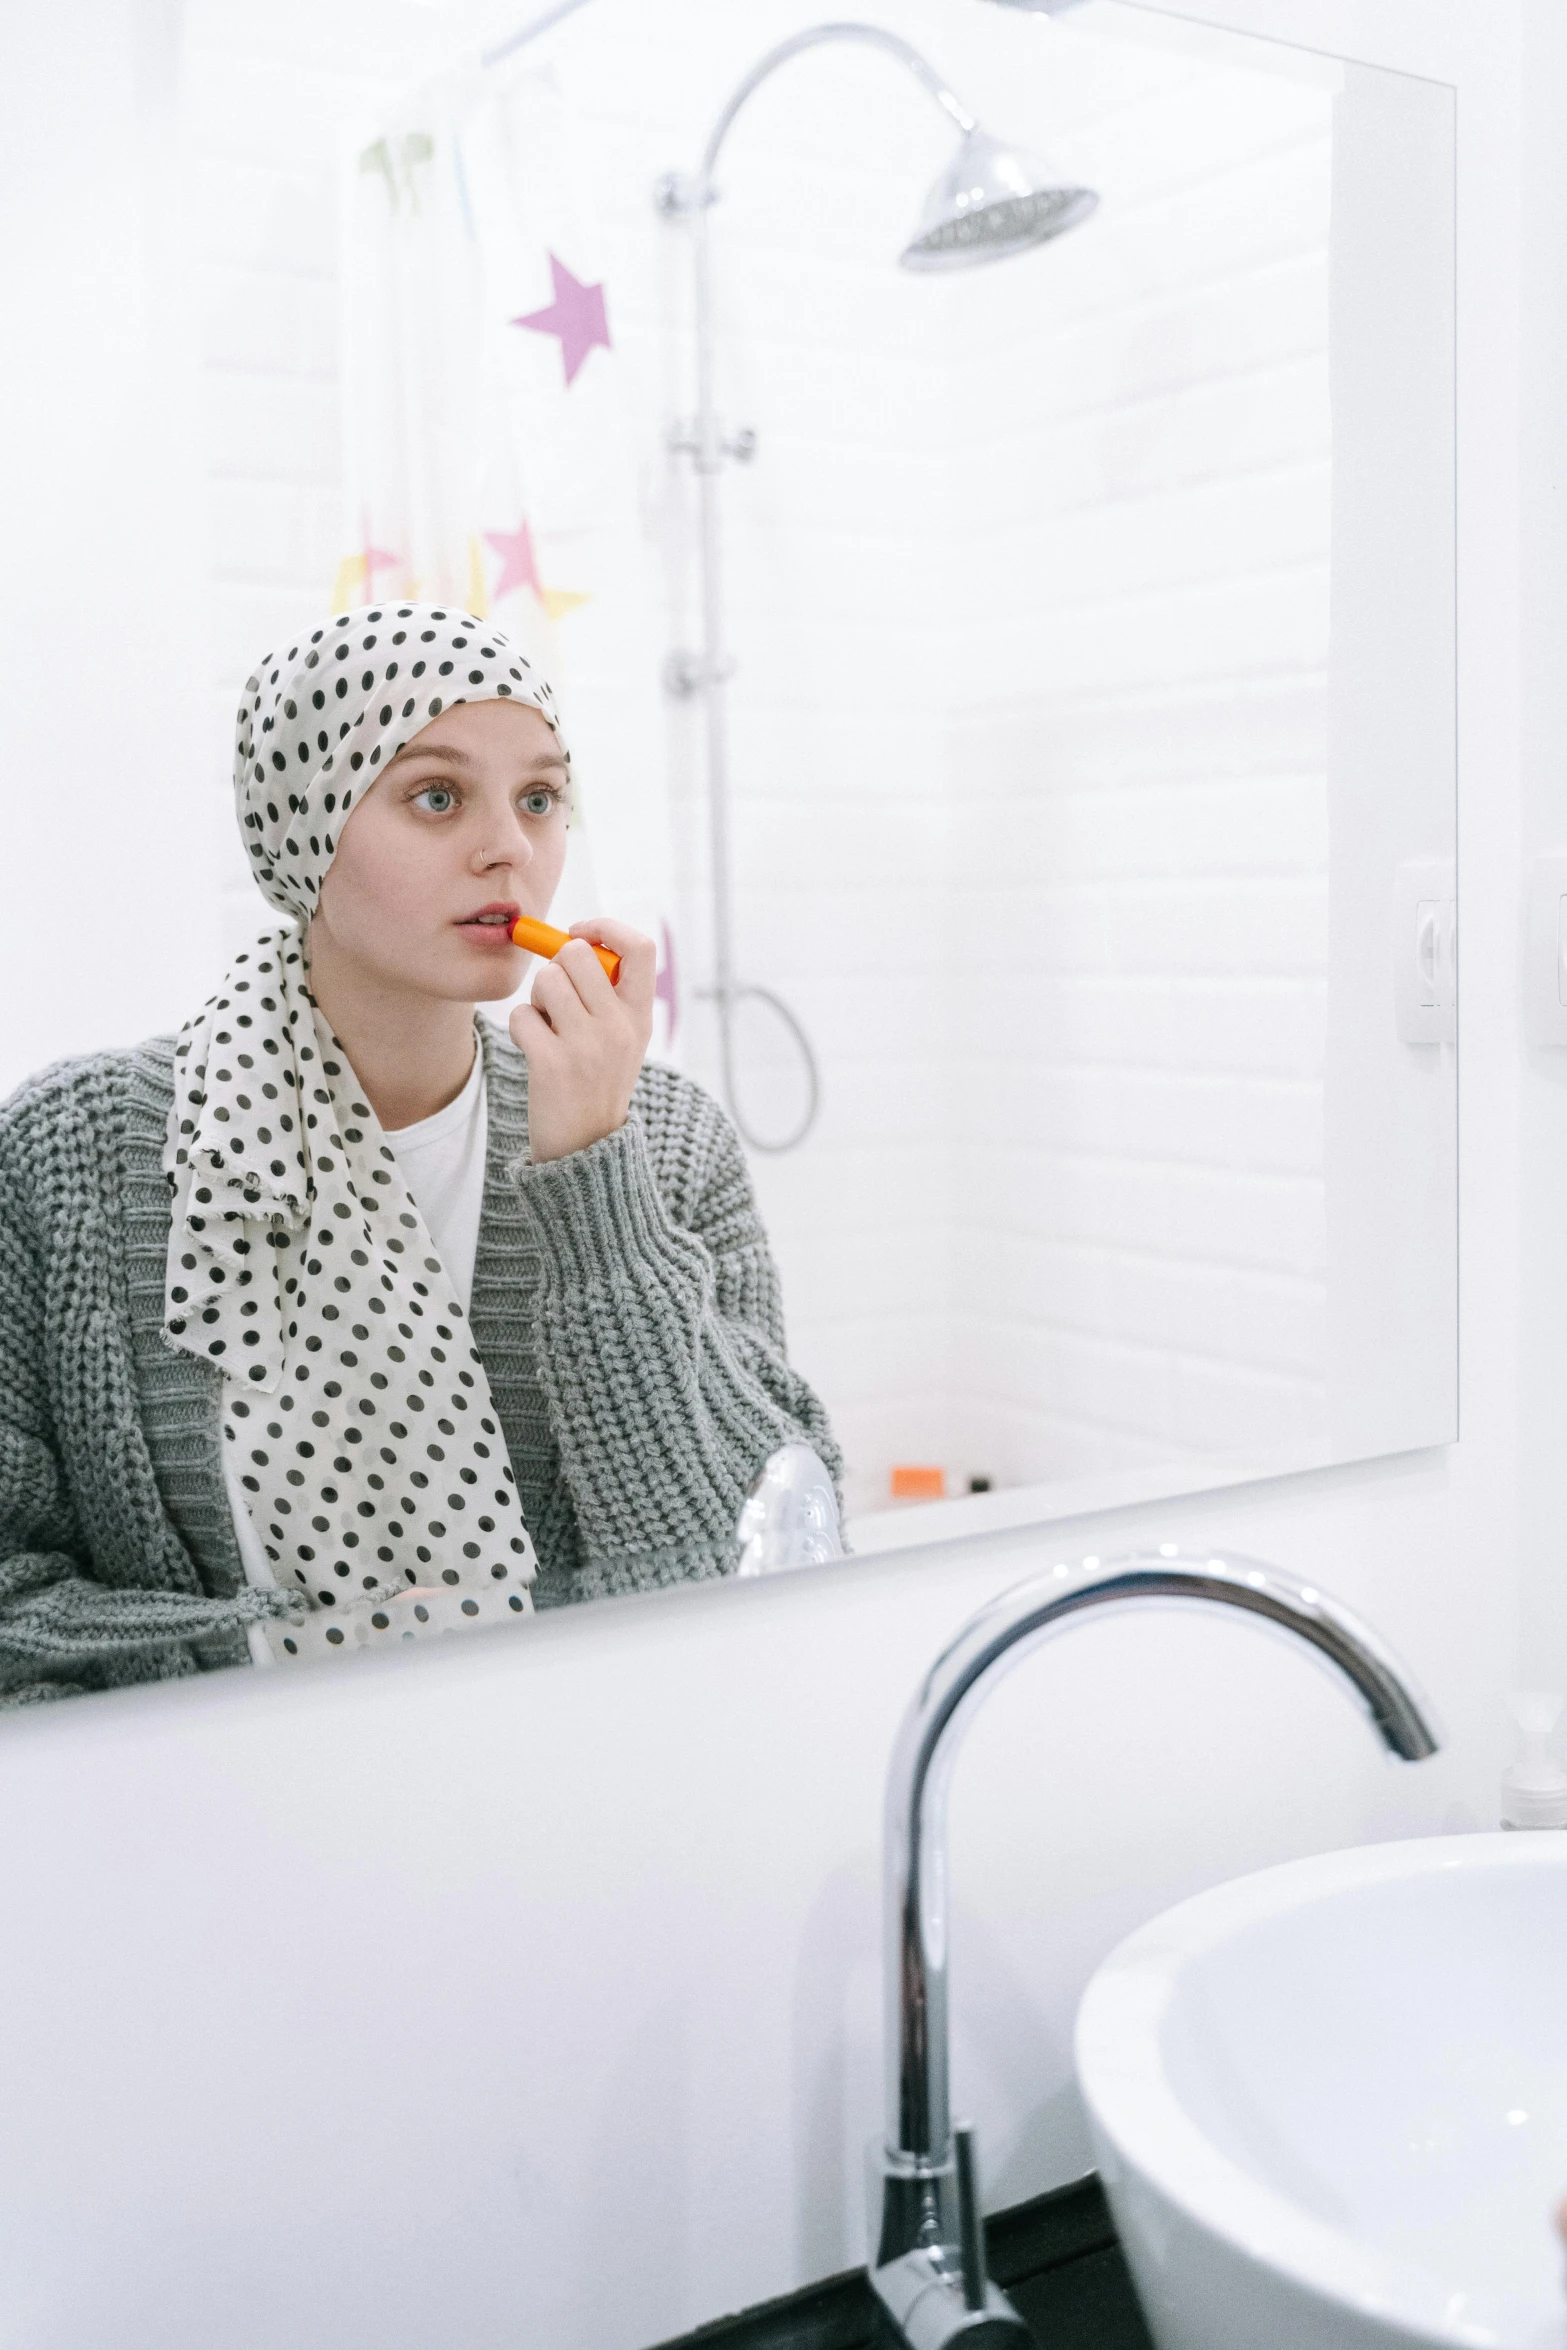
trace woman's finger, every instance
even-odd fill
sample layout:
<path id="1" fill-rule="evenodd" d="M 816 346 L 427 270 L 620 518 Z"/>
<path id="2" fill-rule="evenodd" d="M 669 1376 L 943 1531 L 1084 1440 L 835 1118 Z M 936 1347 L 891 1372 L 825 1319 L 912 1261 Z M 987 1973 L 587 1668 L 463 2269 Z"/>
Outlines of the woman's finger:
<path id="1" fill-rule="evenodd" d="M 651 938 L 625 923 L 611 917 L 593 916 L 573 924 L 569 936 L 586 938 L 624 957 L 643 947 L 656 955 L 656 949 Z"/>
<path id="2" fill-rule="evenodd" d="M 594 917 L 573 925 L 571 936 L 604 946 L 622 959 L 617 991 L 622 1003 L 633 1018 L 651 1018 L 656 983 L 657 949 L 654 940 L 627 924 L 608 918 Z"/>
<path id="3" fill-rule="evenodd" d="M 543 1064 L 548 1058 L 551 1048 L 559 1044 L 555 1033 L 544 1013 L 529 1003 L 514 1006 L 509 1018 L 509 1031 L 513 1041 L 532 1064 Z"/>
<path id="4" fill-rule="evenodd" d="M 592 1016 L 578 983 L 578 975 L 569 969 L 561 969 L 559 956 L 541 966 L 535 977 L 531 995 L 532 1004 L 546 1016 L 558 1036 L 566 1037 L 581 1034 Z M 613 996 L 608 979 L 589 952 L 587 957 L 607 995 Z"/>
<path id="5" fill-rule="evenodd" d="M 617 1003 L 619 992 L 585 939 L 573 937 L 555 954 L 551 967 L 566 974 L 589 1013 L 599 1016 L 612 1012 Z M 625 985 L 624 967 L 620 976 L 620 987 Z"/>

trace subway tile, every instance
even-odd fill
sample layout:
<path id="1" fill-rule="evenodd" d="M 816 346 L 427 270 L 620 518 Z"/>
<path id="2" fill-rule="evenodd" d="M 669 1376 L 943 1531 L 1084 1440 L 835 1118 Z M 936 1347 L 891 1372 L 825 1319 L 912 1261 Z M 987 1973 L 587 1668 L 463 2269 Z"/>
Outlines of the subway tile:
<path id="1" fill-rule="evenodd" d="M 1077 887 L 1170 879 L 1197 881 L 1250 875 L 1318 878 L 1328 871 L 1328 791 L 1326 774 L 1259 774 L 1244 780 L 1198 781 L 1149 779 L 1131 769 L 1109 789 L 1055 790 L 1048 728 L 1042 728 L 1039 754 L 1009 777 L 1001 760 L 984 764 L 984 837 L 997 843 L 996 865 L 1020 888 L 1048 887 L 1069 874 Z"/>
<path id="2" fill-rule="evenodd" d="M 339 411 L 335 383 L 262 375 L 208 373 L 204 386 L 205 422 L 211 474 L 257 483 L 319 484 L 324 494 L 334 494 L 340 475 Z"/>
<path id="3" fill-rule="evenodd" d="M 274 588 L 314 601 L 329 591 L 340 555 L 341 523 L 337 497 L 313 484 L 224 477 L 212 481 L 209 493 L 209 529 L 215 575 L 226 584 Z"/>
<path id="4" fill-rule="evenodd" d="M 238 57 L 227 47 L 208 46 L 198 35 L 186 46 L 185 109 L 189 133 L 199 152 L 234 167 L 312 174 L 335 155 L 344 124 L 358 114 L 370 118 L 377 103 L 393 101 L 398 82 L 387 64 L 377 73 L 377 59 L 387 55 L 376 43 L 368 44 L 362 55 L 334 71 L 319 52 L 284 54 L 259 50 Z"/>
<path id="5" fill-rule="evenodd" d="M 1002 526 L 956 533 L 950 582 L 956 596 L 982 610 L 1002 583 L 1027 583 L 1028 608 L 1034 617 L 1121 601 L 1132 593 L 1181 598 L 1195 582 L 1247 577 L 1300 563 L 1326 563 L 1331 551 L 1331 472 L 1324 460 L 1313 457 L 1269 471 L 1151 490 L 1147 496 L 1113 500 L 1101 508 L 1045 516 L 1028 511 L 1026 482 L 1013 467 L 1011 519 Z M 1041 529 L 1049 531 L 1049 570 L 1038 563 Z M 1144 626 L 1162 628 L 1165 617 L 1151 608 Z"/>
<path id="6" fill-rule="evenodd" d="M 1197 1076 L 1186 1070 L 1103 1068 L 1026 1060 L 1011 1044 L 1003 1011 L 963 1003 L 975 1045 L 966 1053 L 961 1040 L 953 1047 L 965 1120 L 981 1144 L 1004 1139 L 1030 1149 L 1211 1166 L 1243 1173 L 1317 1175 L 1323 1161 L 1323 1086 L 1315 1080 Z"/>
<path id="7" fill-rule="evenodd" d="M 1326 1392 L 1322 1381 L 1302 1381 L 1190 1358 L 1178 1358 L 1173 1374 L 1173 1433 L 1179 1443 L 1211 1442 L 1211 1431 L 1222 1430 L 1225 1448 L 1242 1454 L 1265 1454 L 1287 1447 L 1326 1447 L 1329 1433 Z"/>
<path id="8" fill-rule="evenodd" d="M 1325 1262 L 1323 1187 L 1320 1175 L 1283 1176 L 1084 1154 L 1066 1155 L 997 1144 L 974 1170 L 972 1207 L 1001 1226 L 1039 1233 L 1069 1232 L 1100 1245 L 1310 1277 L 1320 1276 Z"/>
<path id="9" fill-rule="evenodd" d="M 1219 480 L 1327 459 L 1331 452 L 1331 420 L 1325 350 L 1321 346 L 1236 372 L 1209 375 L 1067 418 L 1046 433 L 1031 413 L 1014 423 L 1006 403 L 1026 401 L 1026 383 L 1002 374 L 994 407 L 988 463 L 1003 476 L 1026 482 L 1031 510 L 1052 517 L 1125 499 L 1165 494 L 1180 485 Z M 977 460 L 966 471 L 981 472 Z"/>
<path id="10" fill-rule="evenodd" d="M 1318 776 L 1325 773 L 1328 750 L 1328 679 L 1323 672 L 1209 685 L 1198 683 L 1114 693 L 1088 692 L 1076 686 L 1051 699 L 1023 687 L 989 705 L 976 704 L 965 690 L 960 720 L 978 755 L 982 775 L 1028 775 L 1031 790 L 1105 791 L 1128 779 L 1194 781 L 1284 774 Z"/>
<path id="11" fill-rule="evenodd" d="M 258 583 L 234 584 L 214 582 L 209 596 L 218 675 L 241 683 L 264 654 L 290 643 L 329 614 L 329 583 L 309 596 L 299 589 Z"/>
<path id="12" fill-rule="evenodd" d="M 1274 682 L 1327 669 L 1330 580 L 1326 564 L 1299 564 L 1232 580 L 1193 583 L 1180 597 L 1130 594 L 1041 616 L 998 603 L 987 616 L 952 626 L 951 657 L 964 668 L 968 693 L 1004 695 L 1021 681 L 1031 693 L 1143 691 Z"/>
<path id="13" fill-rule="evenodd" d="M 1323 1279 L 1164 1256 L 1091 1241 L 1075 1234 L 1027 1235 L 971 1224 L 961 1236 L 955 1266 L 959 1318 L 966 1299 L 982 1319 L 1005 1299 L 1010 1319 L 1095 1337 L 1321 1381 L 1326 1365 L 1326 1287 Z"/>
<path id="14" fill-rule="evenodd" d="M 975 969 L 1023 986 L 1036 977 L 1112 973 L 1180 978 L 1229 974 L 1245 980 L 1284 976 L 1325 977 L 1327 962 L 1327 877 L 1307 872 L 1294 876 L 1252 875 L 1084 881 L 1061 885 L 1030 879 L 1013 888 L 993 879 L 988 887 L 951 893 L 971 943 L 967 959 Z"/>
<path id="15" fill-rule="evenodd" d="M 196 256 L 213 265 L 275 269 L 286 275 L 334 276 L 336 263 L 336 240 L 331 218 L 332 179 L 324 160 L 319 170 L 293 174 L 267 163 L 244 164 L 216 155 L 193 159 L 187 177 Z"/>
<path id="16" fill-rule="evenodd" d="M 1175 396 L 1207 382 L 1243 380 L 1321 352 L 1328 340 L 1328 269 L 1325 249 L 1267 259 L 1196 289 L 1159 287 L 1104 312 L 1073 319 L 1006 312 L 997 304 L 996 347 L 988 362 L 987 409 L 992 429 L 954 454 L 968 501 L 982 513 L 989 484 L 1005 489 L 1005 474 L 1034 442 L 1072 422 L 1105 417 L 1121 407 Z"/>
<path id="17" fill-rule="evenodd" d="M 208 264 L 200 272 L 199 297 L 202 358 L 213 370 L 267 377 L 292 375 L 336 383 L 338 367 L 338 311 L 336 278 Z"/>

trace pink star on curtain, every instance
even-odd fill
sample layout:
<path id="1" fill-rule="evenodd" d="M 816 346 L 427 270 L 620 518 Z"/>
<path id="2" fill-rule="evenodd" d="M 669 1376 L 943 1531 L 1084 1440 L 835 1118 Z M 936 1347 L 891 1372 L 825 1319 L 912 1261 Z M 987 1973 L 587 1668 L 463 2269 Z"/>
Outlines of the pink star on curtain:
<path id="1" fill-rule="evenodd" d="M 590 286 L 582 284 L 552 252 L 549 256 L 554 292 L 551 306 L 513 319 L 510 323 L 537 332 L 559 336 L 567 386 L 571 385 L 592 347 L 611 348 L 602 283 Z"/>
<path id="2" fill-rule="evenodd" d="M 375 571 L 380 568 L 396 568 L 402 560 L 397 554 L 375 547 L 367 514 L 362 519 L 362 542 L 361 558 L 364 568 L 364 583 L 366 595 L 373 598 L 375 591 Z"/>
<path id="3" fill-rule="evenodd" d="M 543 593 L 530 527 L 524 519 L 514 532 L 487 531 L 483 534 L 487 543 L 501 558 L 501 567 L 491 592 L 493 601 L 497 601 L 519 586 L 529 587 L 542 601 Z"/>
<path id="4" fill-rule="evenodd" d="M 664 1002 L 667 1018 L 666 1042 L 672 1042 L 678 1025 L 679 1000 L 675 966 L 674 945 L 667 919 L 661 922 L 663 952 L 658 961 L 654 1000 Z"/>

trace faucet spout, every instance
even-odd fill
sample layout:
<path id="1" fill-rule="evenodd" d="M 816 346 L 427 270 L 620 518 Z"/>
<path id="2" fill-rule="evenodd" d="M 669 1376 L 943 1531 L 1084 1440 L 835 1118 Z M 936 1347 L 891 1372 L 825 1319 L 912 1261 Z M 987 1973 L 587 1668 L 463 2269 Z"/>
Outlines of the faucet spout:
<path id="1" fill-rule="evenodd" d="M 903 1720 L 888 1772 L 885 1824 L 885 1908 L 887 2116 L 877 2241 L 872 2246 L 872 2278 L 906 2268 L 913 2254 L 941 2266 L 955 2239 L 956 2186 L 949 2101 L 945 1809 L 952 1764 L 963 1732 L 1004 1668 L 1085 1612 L 1132 1603 L 1198 1601 L 1234 1607 L 1305 1641 L 1342 1673 L 1389 1751 L 1408 1763 L 1434 1755 L 1438 1742 L 1406 1676 L 1374 1633 L 1331 1596 L 1250 1557 L 1186 1556 L 1170 1547 L 1151 1554 L 1039 1573 L 995 1599 L 968 1621 L 929 1669 Z"/>

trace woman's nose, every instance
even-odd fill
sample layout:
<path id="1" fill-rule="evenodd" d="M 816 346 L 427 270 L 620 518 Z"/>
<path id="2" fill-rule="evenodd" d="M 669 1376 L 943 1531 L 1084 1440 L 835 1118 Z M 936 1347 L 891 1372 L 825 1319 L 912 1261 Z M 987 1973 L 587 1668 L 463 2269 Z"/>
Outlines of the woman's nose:
<path id="1" fill-rule="evenodd" d="M 531 863 L 534 853 L 533 844 L 523 826 L 516 824 L 503 836 L 493 836 L 493 843 L 476 848 L 472 861 L 472 871 L 482 873 L 500 865 L 522 868 Z"/>

